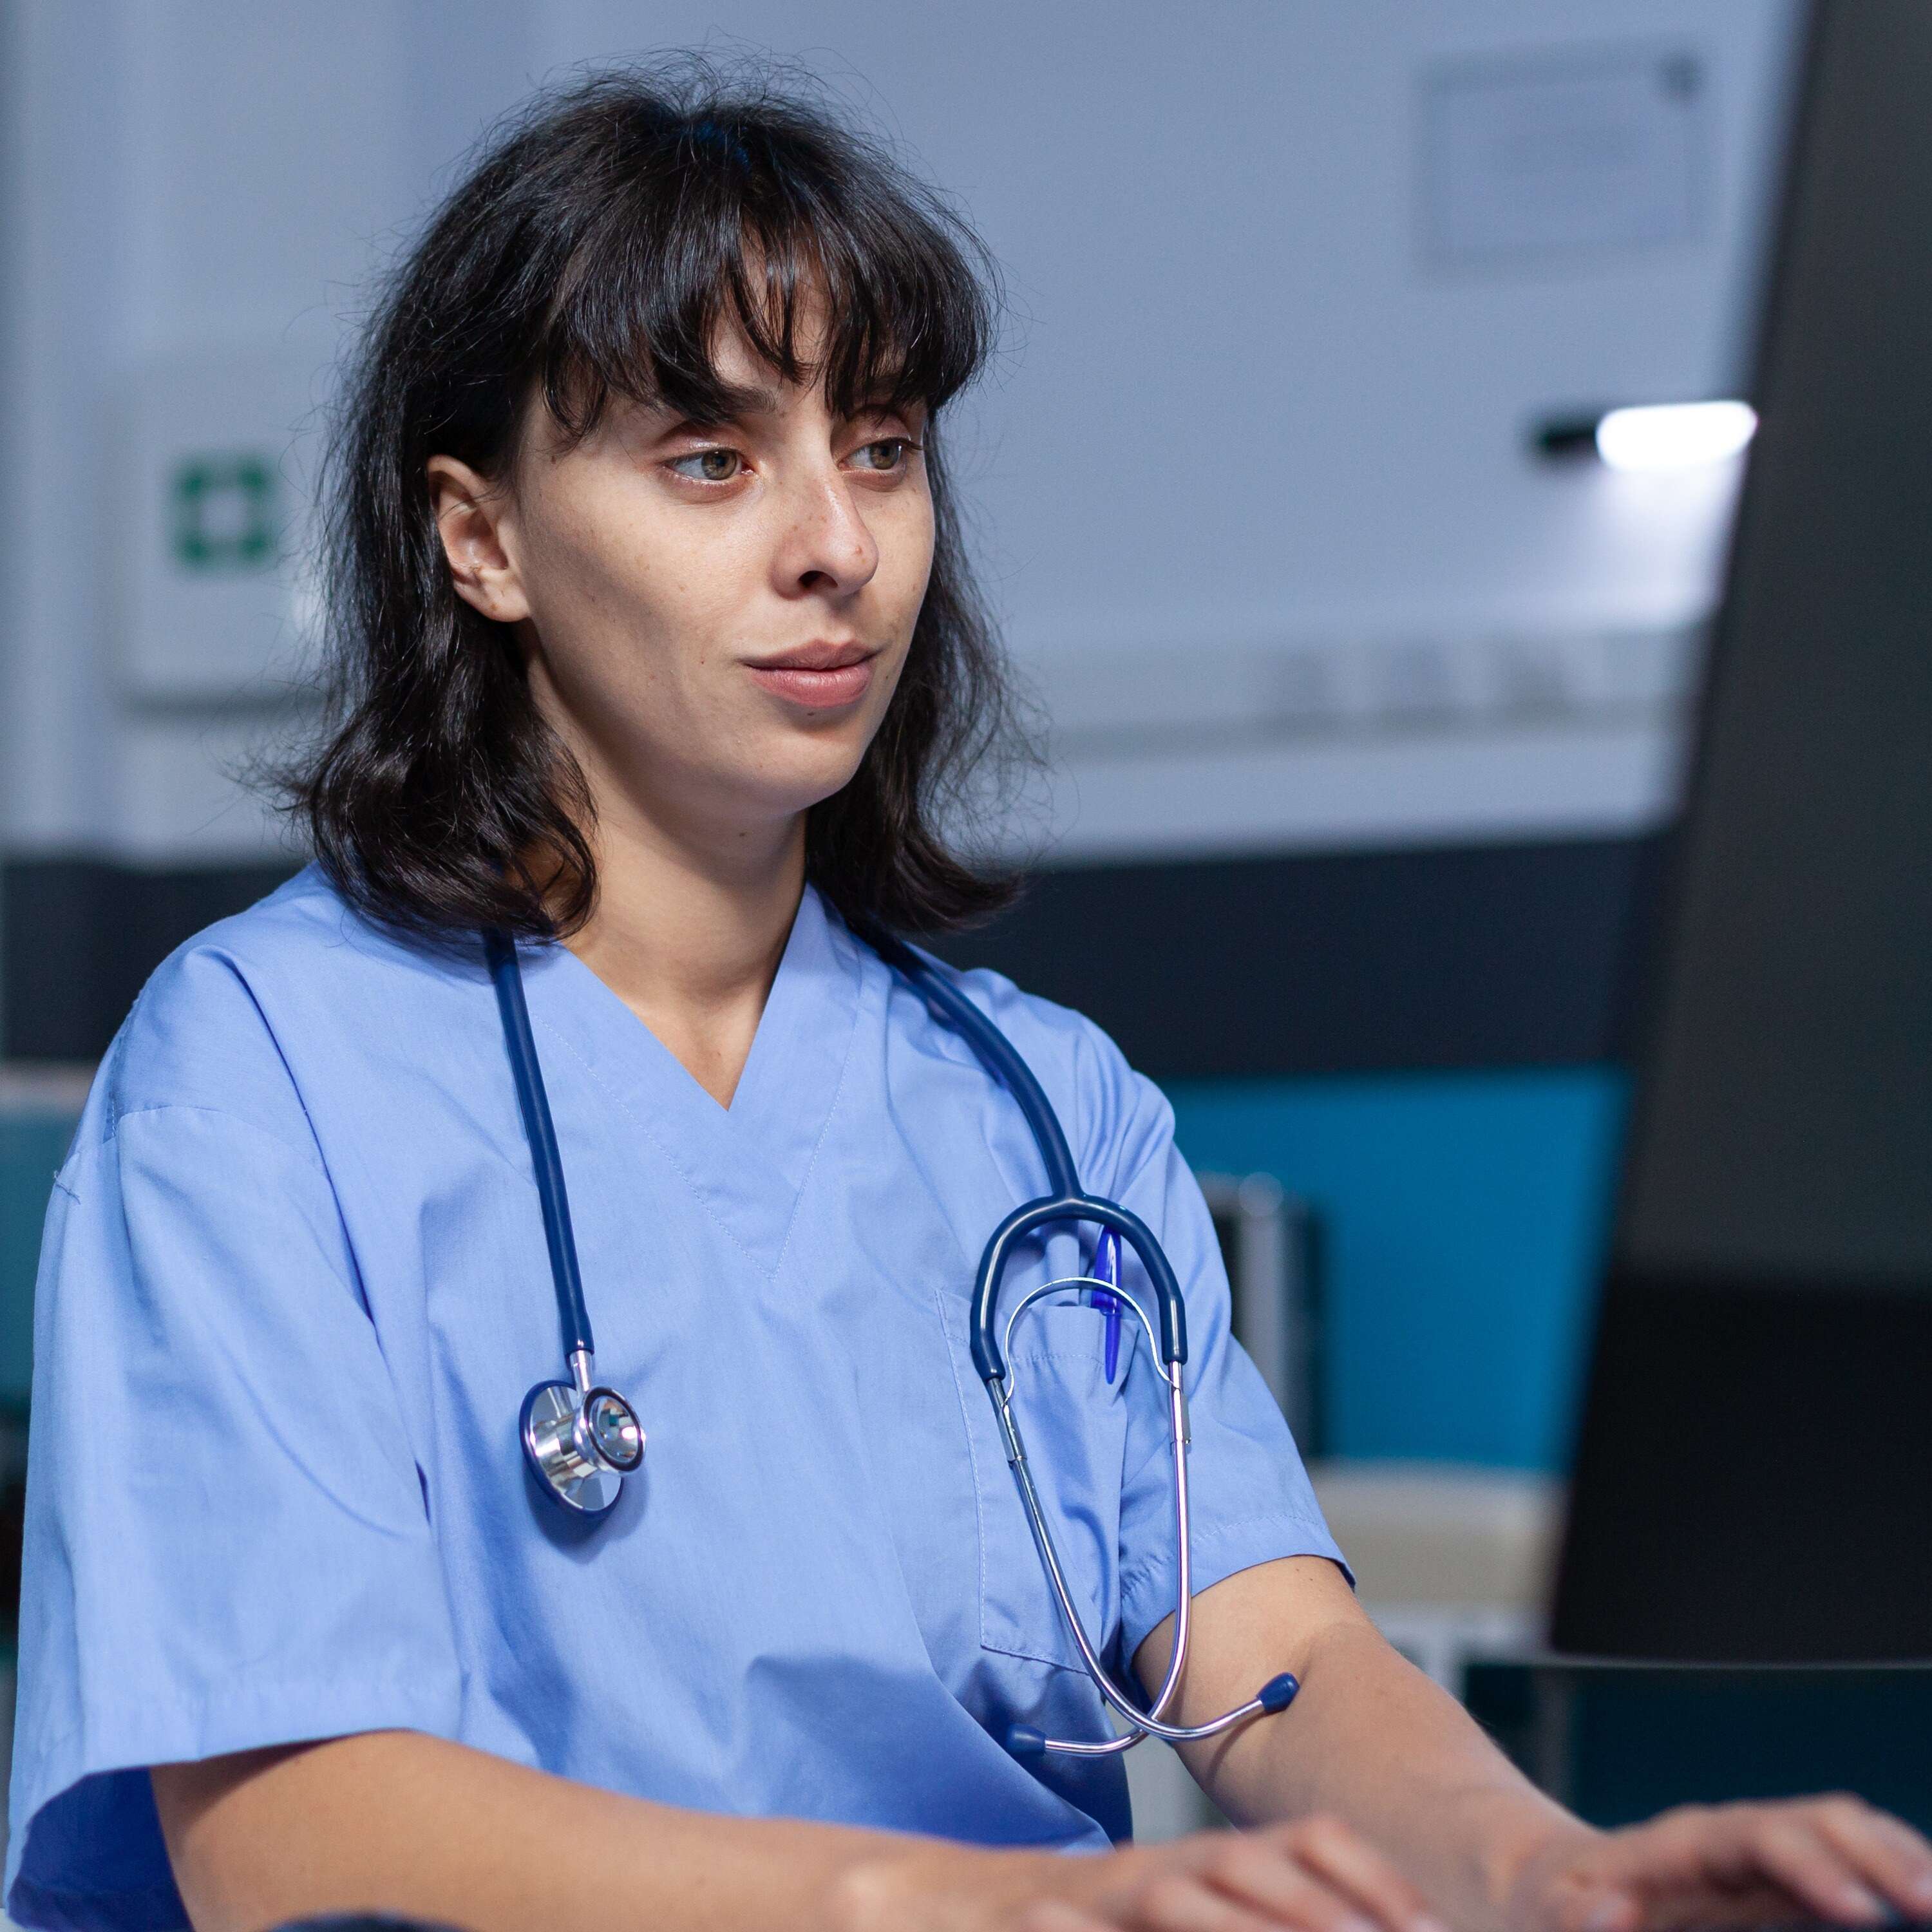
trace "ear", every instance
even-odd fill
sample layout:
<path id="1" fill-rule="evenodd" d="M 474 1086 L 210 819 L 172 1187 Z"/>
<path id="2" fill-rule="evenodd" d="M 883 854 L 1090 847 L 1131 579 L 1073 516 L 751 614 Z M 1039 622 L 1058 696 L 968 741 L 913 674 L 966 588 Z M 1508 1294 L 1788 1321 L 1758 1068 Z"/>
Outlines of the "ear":
<path id="1" fill-rule="evenodd" d="M 499 622 L 514 623 L 529 618 L 532 612 L 515 560 L 512 499 L 492 486 L 471 466 L 454 458 L 437 454 L 427 459 L 425 471 L 434 515 L 456 592 L 484 615 Z"/>

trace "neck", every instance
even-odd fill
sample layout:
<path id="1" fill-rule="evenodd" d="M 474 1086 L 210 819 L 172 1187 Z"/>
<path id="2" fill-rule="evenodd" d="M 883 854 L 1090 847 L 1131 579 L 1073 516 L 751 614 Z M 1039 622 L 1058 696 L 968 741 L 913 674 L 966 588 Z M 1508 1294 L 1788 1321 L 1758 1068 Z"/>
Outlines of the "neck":
<path id="1" fill-rule="evenodd" d="M 620 806 L 601 813 L 592 842 L 599 885 L 592 917 L 565 943 L 614 990 L 722 1106 L 730 1105 L 799 908 L 804 884 L 805 822 L 803 814 L 758 833 L 736 829 L 715 838 L 680 835 Z"/>

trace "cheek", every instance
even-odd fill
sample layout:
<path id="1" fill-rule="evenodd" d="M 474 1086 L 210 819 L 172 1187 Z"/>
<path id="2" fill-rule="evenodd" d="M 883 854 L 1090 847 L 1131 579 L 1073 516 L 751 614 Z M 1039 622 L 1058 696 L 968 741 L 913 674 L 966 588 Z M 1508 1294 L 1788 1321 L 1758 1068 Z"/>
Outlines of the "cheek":
<path id="1" fill-rule="evenodd" d="M 537 622 L 560 679 L 610 695 L 646 692 L 659 704 L 676 692 L 726 647 L 740 570 L 715 544 L 698 554 L 674 523 L 645 515 L 580 516 L 559 525 L 542 554 Z"/>
<path id="2" fill-rule="evenodd" d="M 903 530 L 880 532 L 880 567 L 871 586 L 878 632 L 890 638 L 891 676 L 881 681 L 873 702 L 866 706 L 866 736 L 878 729 L 904 669 L 914 632 L 928 584 L 933 558 L 933 527 L 929 501 L 922 501 L 917 516 L 908 516 Z"/>
<path id="3" fill-rule="evenodd" d="M 908 507 L 902 527 L 880 532 L 879 572 L 874 584 L 881 604 L 892 613 L 894 631 L 901 638 L 908 638 L 926 594 L 934 558 L 934 531 L 930 499 L 922 496 Z"/>

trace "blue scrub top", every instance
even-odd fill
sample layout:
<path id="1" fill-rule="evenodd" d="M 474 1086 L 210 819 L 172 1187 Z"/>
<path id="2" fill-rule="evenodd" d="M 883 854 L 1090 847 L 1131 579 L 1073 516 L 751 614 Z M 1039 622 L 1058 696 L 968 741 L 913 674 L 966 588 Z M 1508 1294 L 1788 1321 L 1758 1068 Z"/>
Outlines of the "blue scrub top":
<path id="1" fill-rule="evenodd" d="M 999 1742 L 1011 1722 L 1097 1738 L 1108 1726 L 1049 1593 L 968 1346 L 968 1296 L 980 1248 L 1004 1214 L 1045 1184 L 1019 1111 L 956 1036 L 808 890 L 730 1107 L 721 1108 L 600 978 L 560 945 L 526 949 L 526 993 L 565 1163 L 602 1376 L 637 1402 L 650 1450 L 610 1519 L 586 1534 L 529 1485 L 516 1432 L 525 1390 L 564 1371 L 537 1193 L 480 944 L 436 954 L 372 928 L 315 868 L 180 948 L 151 980 L 103 1064 L 50 1208 L 39 1282 L 7 1912 L 28 1927 L 183 1927 L 145 1766 L 379 1727 L 416 1729 L 586 1782 L 686 1808 L 842 1821 L 1003 1845 L 1100 1849 L 1130 1830 L 1121 1761 L 1020 1762 Z M 1159 1093 L 1084 1018 L 978 971 L 959 980 L 1024 1053 L 1064 1121 L 1085 1186 L 1118 1197 L 1162 1237 L 1188 1300 L 1196 1587 L 1263 1560 L 1310 1552 L 1339 1559 L 1279 1411 L 1228 1331 L 1229 1297 L 1210 1222 Z M 1143 1344 L 1111 1389 L 1101 1366 L 1104 1316 L 1065 1296 L 1026 1318 L 1016 1340 L 1016 1400 L 1081 1604 L 1118 1662 L 1174 1606 L 1165 1408 Z M 1009 1275 L 1010 1293 L 1081 1265 L 1079 1237 L 1058 1232 Z"/>

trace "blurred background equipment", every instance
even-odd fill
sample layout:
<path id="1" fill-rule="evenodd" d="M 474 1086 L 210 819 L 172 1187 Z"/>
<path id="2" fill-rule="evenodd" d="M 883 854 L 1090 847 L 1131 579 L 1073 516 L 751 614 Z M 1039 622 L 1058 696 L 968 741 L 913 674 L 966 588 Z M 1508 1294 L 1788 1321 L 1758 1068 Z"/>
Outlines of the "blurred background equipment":
<path id="1" fill-rule="evenodd" d="M 1932 69 L 1932 10 L 1912 0 L 1826 0 L 1819 10 L 1756 394 L 1764 419 L 1745 488 L 1687 811 L 1679 832 L 1575 1481 L 1553 1630 L 1562 1648 L 1604 1657 L 1778 1663 L 1932 1658 L 1932 1541 L 1923 1532 L 1932 1466 L 1932 394 L 1931 130 L 1923 87 Z"/>
<path id="2" fill-rule="evenodd" d="M 1230 1283 L 1234 1334 L 1256 1364 L 1282 1410 L 1305 1459 L 1322 1456 L 1326 1448 L 1320 1407 L 1321 1305 L 1318 1216 L 1307 1203 L 1288 1196 L 1275 1175 L 1258 1172 L 1242 1177 L 1205 1173 L 1197 1176 L 1210 1210 Z"/>

